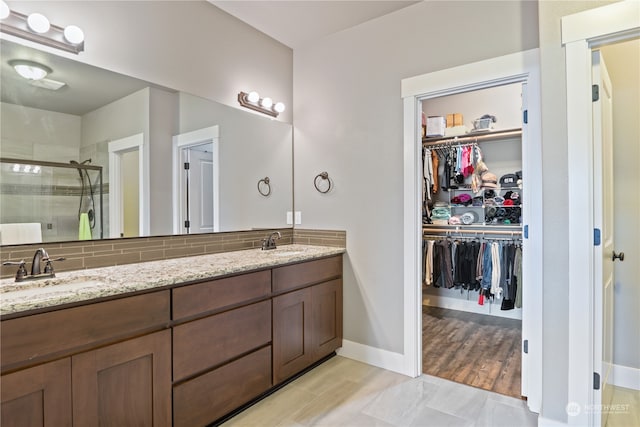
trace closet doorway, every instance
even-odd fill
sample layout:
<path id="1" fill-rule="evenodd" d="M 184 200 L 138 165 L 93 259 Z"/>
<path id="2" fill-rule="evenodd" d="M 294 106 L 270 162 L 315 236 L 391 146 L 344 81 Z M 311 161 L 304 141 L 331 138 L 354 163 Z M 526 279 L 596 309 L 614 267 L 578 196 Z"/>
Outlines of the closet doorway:
<path id="1" fill-rule="evenodd" d="M 416 360 L 406 360 L 420 373 L 439 374 L 453 380 L 511 395 L 526 396 L 530 410 L 539 413 L 541 396 L 541 290 L 534 273 L 541 269 L 541 196 L 538 50 L 532 50 L 406 79 L 402 83 L 405 112 L 405 225 L 405 302 L 408 315 L 405 323 L 406 353 L 414 352 Z M 427 251 L 424 240 L 444 242 L 439 252 L 452 254 L 452 244 L 496 244 L 496 248 L 514 244 L 521 252 L 522 307 L 507 310 L 497 292 L 485 293 L 474 283 L 456 283 L 454 266 L 450 270 L 451 280 L 425 283 Z M 483 177 L 492 186 L 479 192 L 466 186 L 470 180 L 469 176 L 458 178 L 456 186 L 446 181 L 447 190 L 438 197 L 442 223 L 423 223 L 423 198 L 424 180 L 423 145 L 425 141 L 440 153 L 446 164 L 454 155 L 447 147 L 480 147 L 490 175 Z M 473 121 L 487 114 L 495 117 L 494 130 L 486 130 L 477 125 L 473 133 L 460 133 L 457 140 L 451 136 L 422 140 L 422 110 L 428 116 L 445 116 L 461 112 L 468 130 L 474 129 Z M 511 108 L 501 109 L 496 91 L 512 91 Z M 505 205 L 505 197 L 518 199 L 519 216 L 507 214 L 514 206 L 511 201 Z M 523 189 L 506 186 L 515 184 L 507 178 L 522 175 Z M 494 357 L 481 361 L 483 351 L 490 351 Z M 449 225 L 448 218 L 455 217 L 460 221 Z M 510 378 L 521 378 L 520 388 Z M 445 104 L 457 98 L 461 99 L 450 107 Z M 495 356 L 496 349 L 502 349 L 503 357 Z M 492 374 L 494 378 L 484 377 L 480 373 Z M 490 196 L 485 193 L 488 188 L 494 192 Z M 469 212 L 463 223 L 462 215 Z M 516 360 L 521 355 L 521 366 Z M 461 364 L 455 368 L 451 362 Z M 452 180 L 449 173 L 445 180 Z"/>
<path id="2" fill-rule="evenodd" d="M 526 190 L 526 181 L 522 179 L 522 163 L 523 93 L 526 88 L 522 82 L 503 85 L 421 100 L 425 136 L 422 140 L 424 189 L 421 202 L 423 206 L 422 227 L 423 248 L 422 303 L 423 346 L 422 369 L 424 373 L 518 398 L 522 396 L 521 377 L 522 307 L 523 303 L 522 262 L 522 225 L 524 219 L 522 204 Z M 434 128 L 433 124 L 444 120 L 445 128 Z"/>

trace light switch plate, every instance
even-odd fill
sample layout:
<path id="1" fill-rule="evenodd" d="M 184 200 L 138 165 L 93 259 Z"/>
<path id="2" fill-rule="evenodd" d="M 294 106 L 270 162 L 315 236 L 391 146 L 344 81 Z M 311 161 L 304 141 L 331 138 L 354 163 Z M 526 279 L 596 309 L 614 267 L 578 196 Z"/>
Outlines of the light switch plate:
<path id="1" fill-rule="evenodd" d="M 288 225 L 292 225 L 293 223 L 293 212 L 291 211 L 287 211 L 286 214 L 286 224 Z"/>
<path id="2" fill-rule="evenodd" d="M 295 211 L 295 223 L 296 225 L 300 225 L 302 222 L 302 220 L 301 211 Z"/>

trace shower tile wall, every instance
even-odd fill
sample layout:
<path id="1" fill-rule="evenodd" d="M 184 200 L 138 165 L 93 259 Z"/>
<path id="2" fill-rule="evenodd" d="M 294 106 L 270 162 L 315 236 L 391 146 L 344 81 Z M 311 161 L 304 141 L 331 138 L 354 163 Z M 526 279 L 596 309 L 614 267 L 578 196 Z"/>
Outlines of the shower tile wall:
<path id="1" fill-rule="evenodd" d="M 59 169 L 43 168 L 39 175 L 12 172 L 12 165 L 3 163 L 0 178 L 0 192 L 2 196 L 2 205 L 0 209 L 0 223 L 40 222 L 42 226 L 43 242 L 76 239 L 78 235 L 78 210 L 81 186 L 80 179 L 75 169 Z M 0 103 L 0 120 L 3 124 L 0 136 L 0 157 L 67 163 L 71 160 L 82 161 L 81 138 L 82 117 L 73 115 L 58 113 L 4 103 Z M 108 207 L 105 203 L 103 212 L 108 212 Z M 104 181 L 109 174 L 103 172 Z M 92 179 L 97 172 L 91 172 Z M 108 235 L 108 227 L 103 234 Z M 105 193 L 104 200 L 109 197 Z"/>

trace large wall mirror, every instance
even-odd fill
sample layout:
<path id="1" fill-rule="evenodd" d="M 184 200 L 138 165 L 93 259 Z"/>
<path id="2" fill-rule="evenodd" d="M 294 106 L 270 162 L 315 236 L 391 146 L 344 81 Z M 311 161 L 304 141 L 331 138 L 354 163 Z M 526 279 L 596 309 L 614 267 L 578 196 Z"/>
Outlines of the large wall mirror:
<path id="1" fill-rule="evenodd" d="M 0 165 L 0 235 L 4 244 L 43 242 L 242 230 L 286 227 L 286 212 L 292 210 L 292 128 L 290 124 L 85 64 L 5 40 L 1 40 Z M 13 67 L 21 62 L 42 64 L 49 75 L 42 79 L 30 80 L 20 76 Z"/>

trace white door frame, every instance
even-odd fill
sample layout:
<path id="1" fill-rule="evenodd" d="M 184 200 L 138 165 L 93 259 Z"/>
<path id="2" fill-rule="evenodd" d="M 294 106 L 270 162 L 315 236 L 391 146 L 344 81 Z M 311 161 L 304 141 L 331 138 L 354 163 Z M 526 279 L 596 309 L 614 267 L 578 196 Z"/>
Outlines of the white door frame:
<path id="1" fill-rule="evenodd" d="M 420 179 L 421 173 L 420 102 L 424 99 L 512 83 L 526 83 L 528 90 L 529 123 L 523 130 L 523 138 L 529 142 L 523 145 L 523 169 L 527 174 L 526 204 L 522 207 L 529 209 L 527 222 L 528 236 L 524 242 L 523 271 L 542 272 L 542 189 L 540 137 L 540 98 L 539 49 L 527 51 L 508 55 L 402 80 L 402 94 L 404 105 L 404 277 L 404 373 L 414 377 L 421 374 L 422 341 L 421 278 L 421 184 Z M 535 283 L 532 275 L 523 279 L 531 291 L 523 307 L 523 333 L 529 341 L 527 394 L 529 408 L 535 412 L 540 412 L 542 393 L 542 301 L 541 283 Z"/>
<path id="2" fill-rule="evenodd" d="M 144 134 L 141 133 L 109 142 L 108 146 L 109 160 L 109 237 L 114 238 L 120 238 L 120 234 L 123 230 L 123 208 L 122 204 L 121 157 L 123 153 L 137 150 L 139 157 L 139 228 L 140 236 L 145 236 L 149 235 L 149 210 L 150 202 L 149 198 L 150 192 L 149 190 L 148 167 L 144 166 L 148 164 L 148 155 L 144 140 Z"/>
<path id="3" fill-rule="evenodd" d="M 566 62 L 567 108 L 568 165 L 569 223 L 569 344 L 568 401 L 574 410 L 568 420 L 569 425 L 599 425 L 599 415 L 588 409 L 593 406 L 593 364 L 594 305 L 601 302 L 594 300 L 593 294 L 596 281 L 593 268 L 585 268 L 585 264 L 594 267 L 594 219 L 593 142 L 591 88 L 592 83 L 591 68 L 591 51 L 594 47 L 640 36 L 640 2 L 631 0 L 612 4 L 562 17 L 562 42 L 565 47 Z"/>
<path id="4" fill-rule="evenodd" d="M 213 173 L 213 231 L 216 232 L 220 231 L 219 206 L 219 177 L 220 173 L 219 150 L 219 125 L 201 129 L 173 136 L 173 166 L 172 170 L 173 180 L 173 234 L 182 234 L 184 221 L 181 204 L 185 197 L 184 190 L 180 184 L 181 180 L 180 178 L 182 170 L 180 151 L 183 149 L 208 143 L 212 143 Z"/>

